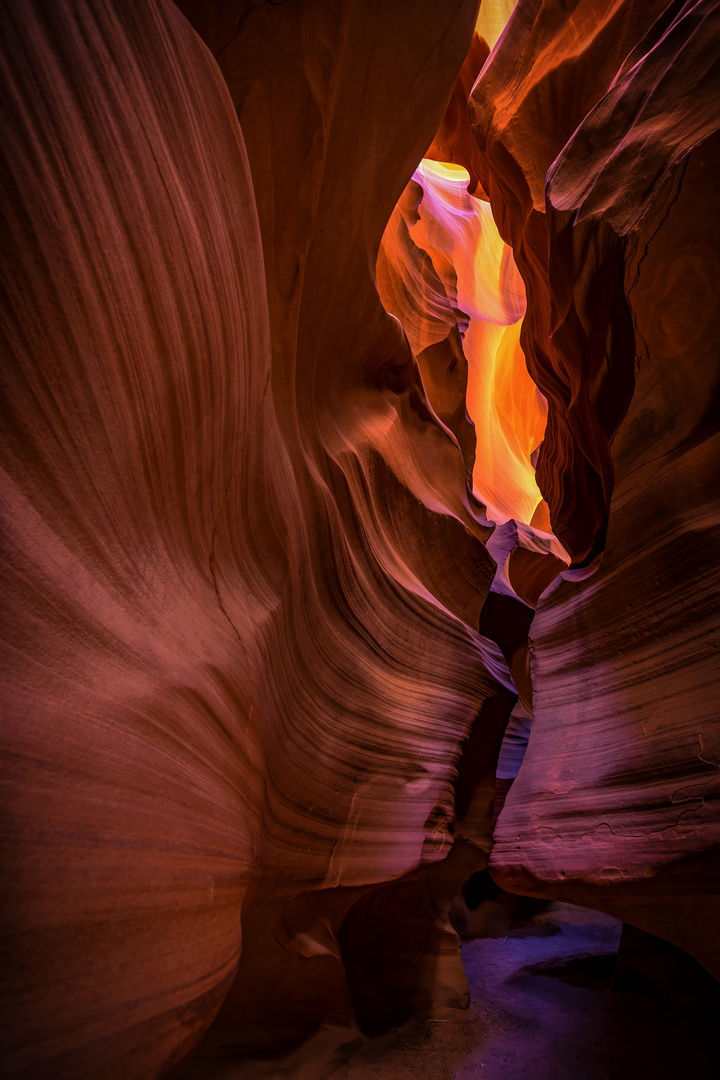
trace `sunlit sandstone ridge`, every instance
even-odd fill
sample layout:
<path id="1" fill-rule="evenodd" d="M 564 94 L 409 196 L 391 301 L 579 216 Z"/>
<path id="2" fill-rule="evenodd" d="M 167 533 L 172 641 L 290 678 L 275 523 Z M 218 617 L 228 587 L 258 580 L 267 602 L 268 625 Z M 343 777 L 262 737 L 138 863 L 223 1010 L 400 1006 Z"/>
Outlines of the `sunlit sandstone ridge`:
<path id="1" fill-rule="evenodd" d="M 718 425 L 716 197 L 720 32 L 715 4 L 519 0 L 519 5 L 345 0 L 145 0 L 11 0 L 2 7 L 2 444 L 3 1045 L 8 1076 L 81 1078 L 226 1074 L 254 1055 L 295 1053 L 317 1078 L 331 1071 L 336 1046 L 446 1005 L 465 1006 L 468 992 L 447 910 L 465 880 L 488 861 L 506 887 L 593 904 L 679 944 L 718 970 Z M 528 754 L 492 837 L 496 757 L 518 691 L 535 715 Z"/>

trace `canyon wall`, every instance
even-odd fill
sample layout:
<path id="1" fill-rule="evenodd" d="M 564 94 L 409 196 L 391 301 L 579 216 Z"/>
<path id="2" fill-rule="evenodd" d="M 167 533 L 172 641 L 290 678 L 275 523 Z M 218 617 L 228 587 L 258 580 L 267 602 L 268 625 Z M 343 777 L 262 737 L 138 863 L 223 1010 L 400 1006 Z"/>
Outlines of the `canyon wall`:
<path id="1" fill-rule="evenodd" d="M 718 591 L 717 140 L 718 16 L 711 3 L 578 3 L 502 3 L 362 2 L 11 0 L 2 9 L 2 319 L 7 349 L 2 371 L 3 1038 L 8 1076 L 174 1076 L 199 1048 L 206 1077 L 213 1061 L 383 1030 L 415 1013 L 468 1002 L 457 938 L 446 919 L 451 900 L 473 871 L 487 865 L 507 889 L 594 905 L 675 942 L 718 970 Z M 496 757 L 517 695 L 535 712 L 528 753 L 492 836 Z"/>
<path id="2" fill-rule="evenodd" d="M 714 3 L 612 4 L 600 20 L 592 3 L 575 3 L 571 23 L 559 4 L 520 3 L 470 95 L 470 122 L 480 152 L 474 158 L 501 229 L 512 244 L 529 298 L 522 338 L 530 372 L 548 400 L 548 425 L 537 465 L 538 484 L 548 503 L 553 528 L 574 561 L 540 600 L 531 631 L 530 664 L 535 719 L 527 756 L 498 824 L 491 864 L 496 880 L 514 890 L 594 905 L 682 946 L 719 974 L 718 875 L 720 846 L 718 592 L 718 443 L 717 212 L 714 205 L 720 119 L 720 20 Z"/>
<path id="3" fill-rule="evenodd" d="M 43 1075 L 156 1075 L 180 1066 L 228 993 L 242 949 L 242 923 L 275 901 L 267 932 L 274 942 L 284 898 L 339 889 L 339 922 L 361 888 L 444 858 L 451 845 L 454 764 L 473 718 L 500 686 L 486 664 L 503 669 L 502 657 L 477 634 L 479 614 L 494 572 L 482 507 L 468 489 L 461 446 L 428 407 L 415 360 L 398 322 L 383 309 L 372 279 L 380 238 L 397 198 L 441 119 L 472 34 L 476 6 L 398 5 L 394 20 L 364 4 L 254 6 L 233 46 L 247 85 L 231 85 L 243 130 L 218 66 L 184 16 L 170 3 L 20 2 L 3 6 L 4 236 L 3 494 L 4 1016 L 8 1074 Z M 301 921 L 285 932 L 283 952 L 348 990 L 335 937 Z M 271 1012 L 277 1046 L 316 1025 L 327 1005 L 327 993 L 300 1019 Z M 293 994 L 300 1003 L 307 980 L 301 972 Z"/>

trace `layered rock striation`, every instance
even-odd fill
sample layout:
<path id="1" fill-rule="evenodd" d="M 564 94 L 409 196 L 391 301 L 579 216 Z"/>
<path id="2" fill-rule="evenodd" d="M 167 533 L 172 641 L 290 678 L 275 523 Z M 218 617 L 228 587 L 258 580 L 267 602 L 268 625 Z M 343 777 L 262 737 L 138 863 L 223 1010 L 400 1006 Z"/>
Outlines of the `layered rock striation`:
<path id="1" fill-rule="evenodd" d="M 470 95 L 470 121 L 481 151 L 480 178 L 525 282 L 529 305 L 521 338 L 531 373 L 548 400 L 548 424 L 536 471 L 554 529 L 575 562 L 540 599 L 531 631 L 530 666 L 535 717 L 527 756 L 498 823 L 491 866 L 498 881 L 510 888 L 595 905 L 680 945 L 718 972 L 718 704 L 718 414 L 716 210 L 712 186 L 718 153 L 720 28 L 715 4 L 613 4 L 600 20 L 591 4 L 576 3 L 569 23 L 564 5 L 520 3 Z"/>
<path id="2" fill-rule="evenodd" d="M 200 1047 L 199 1076 L 254 1053 L 288 1053 L 312 1036 L 315 1048 L 468 999 L 449 904 L 470 875 L 487 864 L 504 888 L 597 906 L 680 945 L 717 970 L 718 737 L 717 242 L 718 14 L 710 1 L 596 4 L 589 0 L 478 4 L 318 2 L 11 0 L 2 7 L 2 409 L 3 949 L 3 1036 L 8 1076 L 174 1076 Z M 517 696 L 534 716 L 528 752 L 492 835 L 496 761 Z"/>
<path id="3" fill-rule="evenodd" d="M 117 1076 L 170 1074 L 186 1061 L 235 979 L 246 925 L 268 951 L 247 951 L 251 996 L 261 1001 L 272 957 L 297 975 L 284 1016 L 267 1004 L 268 1043 L 277 1049 L 313 1031 L 336 1001 L 363 1000 L 368 977 L 355 953 L 380 916 L 372 906 L 339 926 L 363 890 L 444 858 L 451 846 L 454 765 L 471 723 L 504 676 L 502 659 L 476 631 L 494 571 L 482 506 L 469 489 L 461 446 L 430 409 L 408 341 L 377 295 L 373 269 L 386 220 L 441 119 L 473 31 L 475 3 L 448 8 L 360 4 L 202 6 L 223 40 L 213 43 L 221 68 L 180 11 L 164 0 L 140 4 L 24 1 L 3 7 L 3 322 L 7 344 L 2 376 L 4 879 L 4 1042 L 9 1075 Z M 398 975 L 414 1006 L 433 1000 L 438 949 L 430 942 L 426 969 Z M 449 930 L 449 997 L 467 993 L 454 936 Z M 448 900 L 485 853 L 475 846 L 444 889 Z M 417 921 L 421 938 L 443 914 L 419 892 Z M 236 1012 L 227 1037 L 233 1045 L 257 1034 Z M 331 988 L 302 1007 L 315 974 Z"/>

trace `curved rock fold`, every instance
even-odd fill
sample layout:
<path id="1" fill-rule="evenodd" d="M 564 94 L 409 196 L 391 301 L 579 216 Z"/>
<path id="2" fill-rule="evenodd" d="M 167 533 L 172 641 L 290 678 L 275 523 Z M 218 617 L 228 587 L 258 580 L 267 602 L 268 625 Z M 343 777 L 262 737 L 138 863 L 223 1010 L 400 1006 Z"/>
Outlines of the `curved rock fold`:
<path id="1" fill-rule="evenodd" d="M 488 866 L 502 888 L 597 907 L 683 947 L 718 974 L 720 738 L 718 734 L 718 229 L 720 18 L 712 0 L 519 1 L 343 2 L 8 0 L 0 14 L 2 122 L 2 497 L 3 1037 L 8 1076 L 165 1076 L 218 1074 L 256 1055 L 302 1054 L 329 1073 L 336 1045 L 469 1000 L 449 906 L 473 873 Z M 498 755 L 512 710 L 533 724 L 518 779 L 495 786 Z"/>

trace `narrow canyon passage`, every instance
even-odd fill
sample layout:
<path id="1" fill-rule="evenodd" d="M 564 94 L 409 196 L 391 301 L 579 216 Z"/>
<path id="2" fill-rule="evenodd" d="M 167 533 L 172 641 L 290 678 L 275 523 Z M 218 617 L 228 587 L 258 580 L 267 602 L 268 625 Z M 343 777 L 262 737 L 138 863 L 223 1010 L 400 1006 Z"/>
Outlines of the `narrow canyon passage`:
<path id="1" fill-rule="evenodd" d="M 720 965 L 720 214 L 720 3 L 701 0 L 8 0 L 0 8 L 0 208 L 3 242 L 0 258 L 0 598 L 2 854 L 1 1074 L 30 1079 L 283 1077 L 293 1080 L 495 1077 L 558 1080 L 711 1075 Z"/>
<path id="2" fill-rule="evenodd" d="M 662 1080 L 683 1076 L 706 1080 L 716 1077 L 720 1035 L 719 1020 L 720 997 L 716 983 L 679 953 L 670 960 L 653 941 L 645 956 L 645 978 L 626 956 L 617 961 L 623 924 L 607 915 L 559 902 L 520 926 L 463 944 L 463 959 L 471 991 L 471 1004 L 468 1012 L 448 1011 L 441 1017 L 417 1022 L 405 1029 L 359 1046 L 348 1063 L 331 1073 L 333 1080 L 405 1080 L 422 1075 L 423 1080 L 525 1080 L 630 1080 L 642 1075 Z M 654 956 L 656 981 L 654 986 L 646 976 L 653 970 L 647 956 Z"/>
<path id="3" fill-rule="evenodd" d="M 442 1008 L 432 1017 L 417 1018 L 382 1036 L 366 1037 L 354 1027 L 325 1024 L 307 1043 L 279 1060 L 267 1059 L 205 1058 L 201 1050 L 186 1074 L 191 1078 L 266 1080 L 282 1077 L 309 1080 L 322 1076 L 335 1080 L 468 1080 L 479 1077 L 488 1080 L 631 1080 L 642 1075 L 664 1080 L 690 1075 L 695 1080 L 715 1080 L 720 1040 L 720 985 L 681 950 L 595 910 L 558 902 L 533 913 L 519 910 L 518 898 L 506 894 L 475 908 L 471 925 L 464 926 L 462 954 L 470 990 L 468 1009 Z"/>

